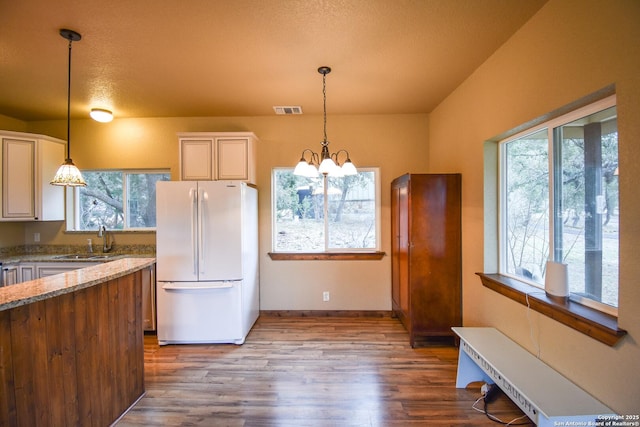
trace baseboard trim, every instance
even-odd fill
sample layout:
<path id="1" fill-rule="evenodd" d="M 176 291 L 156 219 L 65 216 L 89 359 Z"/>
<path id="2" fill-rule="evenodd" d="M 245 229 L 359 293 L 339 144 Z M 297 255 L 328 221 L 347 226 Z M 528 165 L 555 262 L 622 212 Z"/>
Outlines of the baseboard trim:
<path id="1" fill-rule="evenodd" d="M 355 318 L 359 317 L 366 318 L 387 318 L 392 317 L 392 311 L 378 310 L 261 310 L 259 315 L 267 317 L 346 317 Z"/>

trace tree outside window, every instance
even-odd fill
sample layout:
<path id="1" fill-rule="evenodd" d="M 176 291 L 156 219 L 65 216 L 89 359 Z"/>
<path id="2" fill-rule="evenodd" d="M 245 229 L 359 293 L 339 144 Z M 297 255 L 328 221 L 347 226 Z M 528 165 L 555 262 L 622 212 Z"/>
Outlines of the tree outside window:
<path id="1" fill-rule="evenodd" d="M 156 181 L 170 180 L 170 172 L 160 171 L 128 171 L 101 170 L 97 171 L 82 171 L 83 175 L 87 183 L 86 187 L 75 188 L 77 200 L 74 211 L 76 222 L 75 230 L 96 230 L 103 226 L 110 230 L 143 229 L 156 227 L 156 206 L 155 201 Z"/>
<path id="2" fill-rule="evenodd" d="M 619 212 L 617 176 L 618 172 L 618 137 L 615 105 L 604 109 L 602 104 L 584 109 L 585 115 L 572 114 L 541 126 L 536 131 L 502 142 L 502 206 L 501 272 L 543 286 L 546 261 L 551 260 L 568 264 L 570 293 L 578 300 L 585 299 L 613 307 L 618 306 Z"/>
<path id="3" fill-rule="evenodd" d="M 337 250 L 342 251 L 377 250 L 379 229 L 377 169 L 360 169 L 357 175 L 338 178 L 320 176 L 316 178 L 309 178 L 293 175 L 293 169 L 283 169 L 273 170 L 273 193 L 274 209 L 273 246 L 274 252 L 317 252 Z"/>

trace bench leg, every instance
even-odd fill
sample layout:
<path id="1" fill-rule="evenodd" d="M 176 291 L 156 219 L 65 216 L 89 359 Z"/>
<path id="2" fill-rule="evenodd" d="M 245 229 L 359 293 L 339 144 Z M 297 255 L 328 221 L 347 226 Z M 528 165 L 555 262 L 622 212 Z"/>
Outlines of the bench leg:
<path id="1" fill-rule="evenodd" d="M 461 346 L 459 353 L 456 384 L 456 388 L 465 388 L 470 383 L 476 381 L 484 381 L 488 383 L 495 383 L 471 358 L 468 354 L 463 351 Z"/>

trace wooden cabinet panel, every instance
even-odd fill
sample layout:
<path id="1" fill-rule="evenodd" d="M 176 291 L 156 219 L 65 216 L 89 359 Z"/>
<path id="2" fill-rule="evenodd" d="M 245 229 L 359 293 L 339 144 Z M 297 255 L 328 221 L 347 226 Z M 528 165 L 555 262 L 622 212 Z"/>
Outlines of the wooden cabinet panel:
<path id="1" fill-rule="evenodd" d="M 394 314 L 399 318 L 409 332 L 410 342 L 413 347 L 421 341 L 439 337 L 454 337 L 451 326 L 461 326 L 461 176 L 457 174 L 413 174 L 401 176 L 392 182 L 392 302 Z"/>
<path id="2" fill-rule="evenodd" d="M 144 393 L 144 358 L 141 299 L 142 272 L 137 272 L 71 293 L 28 304 L 0 312 L 0 377 L 0 425 L 110 425 Z"/>
<path id="3" fill-rule="evenodd" d="M 239 180 L 255 184 L 256 166 L 256 136 L 249 132 L 191 132 L 191 133 L 178 133 L 180 149 L 180 180 Z"/>
<path id="4" fill-rule="evenodd" d="M 0 137 L 2 145 L 1 158 L 0 188 L 2 207 L 0 221 L 34 221 L 64 220 L 64 189 L 59 186 L 52 186 L 48 184 L 64 160 L 66 143 L 60 140 L 40 135 L 6 131 L 0 131 Z"/>
<path id="5" fill-rule="evenodd" d="M 218 174 L 217 178 L 220 180 L 249 180 L 249 138 L 234 139 L 220 138 L 217 139 L 218 155 Z"/>
<path id="6" fill-rule="evenodd" d="M 2 138 L 2 197 L 2 218 L 32 218 L 36 216 L 35 197 L 35 164 L 36 140 Z"/>
<path id="7" fill-rule="evenodd" d="M 19 271 L 17 266 L 12 266 L 8 267 L 3 267 L 1 272 L 2 276 L 2 280 L 0 282 L 3 286 L 7 286 L 16 284 L 20 282 Z"/>
<path id="8" fill-rule="evenodd" d="M 181 180 L 212 180 L 214 176 L 213 166 L 215 163 L 213 156 L 215 151 L 212 146 L 212 139 L 206 139 L 200 140 L 194 139 L 185 139 L 180 142 L 181 164 Z"/>
<path id="9" fill-rule="evenodd" d="M 36 278 L 35 271 L 35 264 L 29 263 L 25 264 L 21 263 L 18 266 L 19 272 L 19 276 L 20 282 L 23 282 L 32 280 Z"/>

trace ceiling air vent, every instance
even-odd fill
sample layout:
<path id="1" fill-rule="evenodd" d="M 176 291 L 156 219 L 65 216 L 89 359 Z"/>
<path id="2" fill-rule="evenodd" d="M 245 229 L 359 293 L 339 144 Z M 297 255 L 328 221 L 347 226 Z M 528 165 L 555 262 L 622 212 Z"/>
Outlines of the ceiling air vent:
<path id="1" fill-rule="evenodd" d="M 287 115 L 302 114 L 302 108 L 299 106 L 274 106 L 273 108 L 277 116 L 278 115 Z"/>

